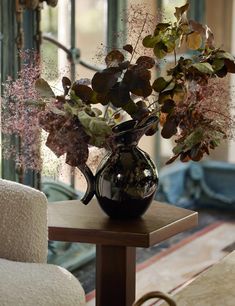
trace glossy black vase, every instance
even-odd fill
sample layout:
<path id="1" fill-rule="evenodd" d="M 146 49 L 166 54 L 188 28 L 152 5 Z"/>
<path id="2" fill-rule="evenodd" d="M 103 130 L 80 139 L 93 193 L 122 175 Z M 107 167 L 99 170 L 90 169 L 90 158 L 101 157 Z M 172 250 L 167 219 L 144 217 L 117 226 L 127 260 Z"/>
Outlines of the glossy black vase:
<path id="1" fill-rule="evenodd" d="M 136 121 L 132 120 L 117 125 L 113 130 L 112 148 L 111 152 L 104 157 L 98 168 L 95 176 L 92 175 L 88 169 L 81 169 L 86 177 L 89 186 L 86 195 L 82 200 L 86 205 L 95 193 L 100 206 L 105 213 L 112 218 L 120 219 L 137 218 L 144 214 L 151 203 L 155 194 L 158 182 L 158 177 L 156 168 L 149 155 L 140 149 L 137 145 L 140 139 L 144 134 L 157 119 L 153 117 L 146 122 L 144 126 L 136 127 Z"/>

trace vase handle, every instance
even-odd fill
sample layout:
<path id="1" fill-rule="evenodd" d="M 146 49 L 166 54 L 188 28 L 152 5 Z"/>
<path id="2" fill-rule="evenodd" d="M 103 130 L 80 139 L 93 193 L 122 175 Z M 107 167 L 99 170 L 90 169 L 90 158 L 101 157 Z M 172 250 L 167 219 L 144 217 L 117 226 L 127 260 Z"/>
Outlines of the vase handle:
<path id="1" fill-rule="evenodd" d="M 95 194 L 95 178 L 92 172 L 89 167 L 85 164 L 84 165 L 80 165 L 76 167 L 81 171 L 85 178 L 87 183 L 87 189 L 85 193 L 85 194 L 80 201 L 84 204 L 87 205 L 91 200 Z"/>

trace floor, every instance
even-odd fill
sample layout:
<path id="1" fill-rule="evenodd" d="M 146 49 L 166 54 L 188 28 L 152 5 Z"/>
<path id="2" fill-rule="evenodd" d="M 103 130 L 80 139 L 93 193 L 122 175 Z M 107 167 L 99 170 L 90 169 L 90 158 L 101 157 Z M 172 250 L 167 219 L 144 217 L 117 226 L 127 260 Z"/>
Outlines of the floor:
<path id="1" fill-rule="evenodd" d="M 136 296 L 138 297 L 147 292 L 153 290 L 161 290 L 165 292 L 174 292 L 184 284 L 190 281 L 197 275 L 230 252 L 235 249 L 235 213 L 217 211 L 199 210 L 199 223 L 198 227 L 186 232 L 177 235 L 160 244 L 148 249 L 137 249 L 137 279 Z M 87 295 L 87 306 L 91 306 L 95 305 L 94 297 L 95 295 L 95 261 L 93 260 L 81 269 L 72 272 L 80 281 Z"/>

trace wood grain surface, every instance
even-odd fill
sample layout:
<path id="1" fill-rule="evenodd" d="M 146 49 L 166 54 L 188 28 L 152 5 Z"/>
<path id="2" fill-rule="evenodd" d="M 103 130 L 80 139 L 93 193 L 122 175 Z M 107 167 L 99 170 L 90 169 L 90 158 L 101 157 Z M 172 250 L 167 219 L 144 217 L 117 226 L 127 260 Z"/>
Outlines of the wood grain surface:
<path id="1" fill-rule="evenodd" d="M 48 204 L 48 215 L 49 239 L 53 240 L 75 242 L 82 242 L 106 245 L 128 246 L 135 247 L 148 247 L 165 240 L 176 234 L 191 228 L 197 225 L 197 212 L 154 201 L 143 217 L 133 220 L 114 220 L 109 218 L 100 208 L 95 199 L 86 206 L 77 200 L 56 202 Z"/>

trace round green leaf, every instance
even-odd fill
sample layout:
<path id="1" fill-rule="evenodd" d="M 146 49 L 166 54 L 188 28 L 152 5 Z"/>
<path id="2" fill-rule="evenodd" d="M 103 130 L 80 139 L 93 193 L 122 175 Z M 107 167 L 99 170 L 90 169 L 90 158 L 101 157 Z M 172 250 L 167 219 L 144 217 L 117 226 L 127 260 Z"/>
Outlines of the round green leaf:
<path id="1" fill-rule="evenodd" d="M 42 78 L 40 78 L 35 81 L 35 88 L 37 92 L 42 96 L 40 97 L 46 98 L 50 98 L 55 97 L 55 95 L 47 81 L 46 81 Z"/>
<path id="2" fill-rule="evenodd" d="M 147 35 L 143 40 L 142 43 L 144 47 L 149 48 L 154 48 L 154 47 L 156 44 L 157 43 L 162 39 L 158 36 Z"/>
<path id="3" fill-rule="evenodd" d="M 205 62 L 206 63 L 196 63 L 191 66 L 195 68 L 199 71 L 204 74 L 210 74 L 214 73 L 214 71 L 212 67 L 209 63 Z"/>
<path id="4" fill-rule="evenodd" d="M 233 61 L 235 60 L 235 59 L 232 54 L 231 54 L 228 52 L 222 51 L 222 50 L 218 52 L 215 54 L 216 59 L 217 58 L 222 59 L 227 59 Z"/>
<path id="5" fill-rule="evenodd" d="M 167 54 L 167 48 L 163 42 L 162 41 L 158 42 L 156 45 L 155 43 L 154 49 L 155 50 L 153 50 L 156 57 L 160 59 L 164 58 Z"/>
<path id="6" fill-rule="evenodd" d="M 160 77 L 156 79 L 152 85 L 152 88 L 155 90 L 153 91 L 160 92 L 166 88 L 168 86 L 169 82 L 168 82 L 162 77 Z"/>
<path id="7" fill-rule="evenodd" d="M 171 38 L 167 38 L 169 39 L 164 40 L 164 44 L 167 49 L 168 54 L 169 53 L 173 52 L 173 50 L 174 50 L 176 46 L 175 44 L 175 40 Z"/>
<path id="8" fill-rule="evenodd" d="M 170 23 L 158 23 L 156 26 L 156 27 L 154 31 L 154 35 L 156 36 L 160 33 L 158 32 L 163 32 L 167 30 L 171 25 Z"/>
<path id="9" fill-rule="evenodd" d="M 216 58 L 213 60 L 212 67 L 215 71 L 218 71 L 223 68 L 224 64 L 224 59 Z"/>

